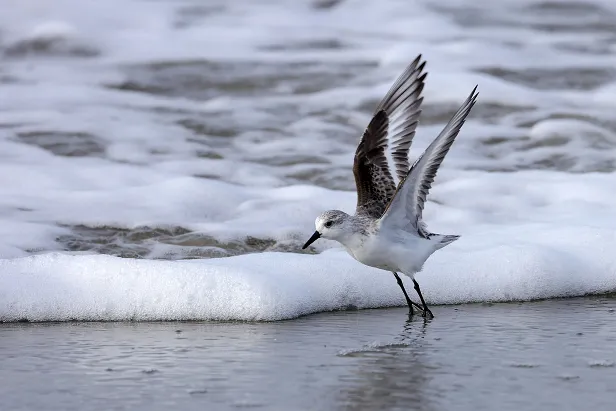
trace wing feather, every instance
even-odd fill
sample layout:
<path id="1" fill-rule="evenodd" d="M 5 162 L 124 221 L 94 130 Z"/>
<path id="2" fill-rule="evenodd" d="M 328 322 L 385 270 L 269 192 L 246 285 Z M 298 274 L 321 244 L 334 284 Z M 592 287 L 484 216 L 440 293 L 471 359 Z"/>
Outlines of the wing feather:
<path id="1" fill-rule="evenodd" d="M 437 137 L 416 161 L 408 172 L 406 177 L 398 186 L 397 190 L 382 217 L 381 224 L 399 227 L 413 228 L 422 237 L 427 238 L 429 234 L 422 220 L 422 214 L 427 196 L 441 164 L 458 134 L 476 101 L 478 95 L 476 86 L 469 96 Z"/>
<path id="2" fill-rule="evenodd" d="M 386 145 L 389 124 L 387 114 L 381 109 L 373 118 L 366 129 L 359 144 L 356 152 L 353 170 L 355 178 L 358 197 L 356 213 L 370 216 L 376 219 L 382 215 L 389 200 L 395 192 L 395 186 L 384 153 Z"/>
<path id="3" fill-rule="evenodd" d="M 390 123 L 389 136 L 389 143 L 390 155 L 396 172 L 397 182 L 401 181 L 406 175 L 409 169 L 408 152 L 411 146 L 419 120 L 423 98 L 421 94 L 424 88 L 427 73 L 423 73 L 426 62 L 421 62 L 422 55 L 419 55 L 405 70 L 398 78 L 377 107 L 376 112 L 383 110 L 388 114 Z"/>
<path id="4" fill-rule="evenodd" d="M 426 63 L 421 61 L 421 54 L 405 69 L 379 104 L 371 121 L 364 133 L 356 151 L 353 170 L 355 176 L 358 198 L 356 213 L 363 213 L 375 218 L 381 217 L 396 190 L 396 181 L 402 180 L 408 172 L 409 167 L 408 152 L 412 142 L 421 112 L 420 107 L 423 100 L 422 94 L 427 73 L 422 73 Z"/>

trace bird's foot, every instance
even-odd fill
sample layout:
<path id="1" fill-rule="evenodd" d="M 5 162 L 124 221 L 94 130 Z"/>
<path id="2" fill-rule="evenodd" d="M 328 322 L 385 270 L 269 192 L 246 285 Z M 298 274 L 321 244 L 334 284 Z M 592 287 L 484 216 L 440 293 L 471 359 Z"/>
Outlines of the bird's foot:
<path id="1" fill-rule="evenodd" d="M 434 316 L 430 309 L 426 307 L 422 313 L 422 317 L 426 318 L 427 319 L 433 319 L 434 317 Z"/>

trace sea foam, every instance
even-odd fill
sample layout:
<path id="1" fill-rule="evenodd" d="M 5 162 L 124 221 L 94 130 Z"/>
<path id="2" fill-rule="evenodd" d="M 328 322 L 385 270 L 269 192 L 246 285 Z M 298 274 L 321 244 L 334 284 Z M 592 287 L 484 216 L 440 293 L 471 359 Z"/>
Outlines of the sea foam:
<path id="1" fill-rule="evenodd" d="M 354 308 L 372 308 L 403 305 L 404 300 L 392 274 L 358 264 L 341 250 L 330 250 L 318 255 L 304 255 L 289 253 L 263 253 L 208 260 L 170 261 L 138 260 L 99 255 L 69 255 L 54 253 L 0 261 L 0 321 L 68 321 L 225 320 L 283 320 L 317 312 Z M 520 226 L 492 242 L 463 238 L 428 261 L 423 272 L 417 275 L 428 304 L 448 304 L 491 301 L 519 301 L 545 298 L 578 296 L 616 291 L 616 256 L 611 252 L 616 246 L 616 236 L 611 229 L 550 229 L 547 225 Z M 408 290 L 413 284 L 405 277 Z"/>

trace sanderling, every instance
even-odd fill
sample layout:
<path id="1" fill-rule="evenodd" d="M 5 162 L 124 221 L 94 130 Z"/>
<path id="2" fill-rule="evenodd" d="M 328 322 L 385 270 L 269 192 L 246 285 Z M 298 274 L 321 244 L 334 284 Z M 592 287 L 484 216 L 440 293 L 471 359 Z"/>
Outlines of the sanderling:
<path id="1" fill-rule="evenodd" d="M 475 102 L 478 95 L 476 86 L 442 131 L 417 160 L 409 168 L 408 152 L 412 142 L 421 112 L 420 107 L 423 99 L 421 95 L 427 73 L 422 74 L 425 64 L 419 55 L 396 81 L 378 106 L 373 117 L 363 135 L 356 151 L 353 168 L 358 197 L 355 215 L 351 216 L 342 211 L 332 210 L 322 213 L 315 221 L 316 231 L 304 245 L 304 249 L 321 237 L 339 241 L 351 256 L 363 264 L 392 272 L 404 294 L 411 314 L 413 314 L 413 305 L 420 308 L 418 304 L 411 301 L 398 274 L 399 271 L 411 278 L 422 304 L 423 314 L 433 316 L 424 299 L 415 277 L 431 254 L 458 239 L 459 235 L 442 235 L 429 232 L 421 217 L 427 195 L 439 168 Z M 391 172 L 395 167 L 395 175 Z"/>

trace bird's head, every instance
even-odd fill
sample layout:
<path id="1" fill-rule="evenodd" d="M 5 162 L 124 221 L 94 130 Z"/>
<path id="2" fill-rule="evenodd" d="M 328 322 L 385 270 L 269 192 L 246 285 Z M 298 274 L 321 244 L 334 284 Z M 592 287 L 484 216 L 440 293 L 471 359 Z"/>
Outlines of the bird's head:
<path id="1" fill-rule="evenodd" d="M 349 232 L 347 228 L 351 217 L 345 212 L 338 210 L 331 210 L 323 213 L 315 219 L 315 226 L 316 230 L 314 233 L 301 249 L 305 249 L 318 239 L 322 237 L 323 238 L 339 241 Z"/>

